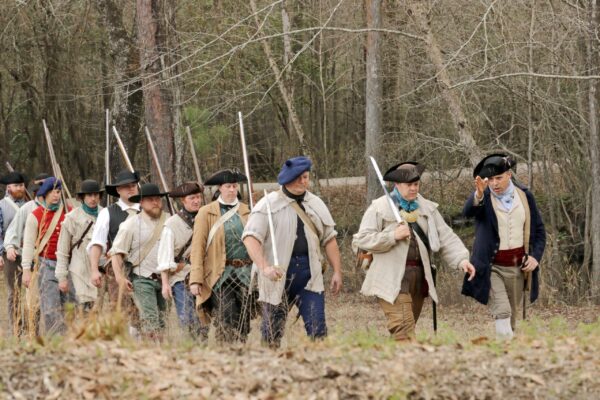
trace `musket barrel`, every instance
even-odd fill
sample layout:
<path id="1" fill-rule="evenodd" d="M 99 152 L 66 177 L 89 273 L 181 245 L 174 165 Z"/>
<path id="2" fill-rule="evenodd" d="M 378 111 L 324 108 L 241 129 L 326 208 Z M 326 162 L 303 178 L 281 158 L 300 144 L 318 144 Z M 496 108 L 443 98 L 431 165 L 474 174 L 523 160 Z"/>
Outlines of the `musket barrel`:
<path id="1" fill-rule="evenodd" d="M 127 154 L 126 150 L 118 132 L 115 126 L 113 124 L 113 132 L 118 145 L 123 156 L 127 167 L 133 174 L 134 170 L 134 169 L 132 164 Z"/>
<path id="2" fill-rule="evenodd" d="M 66 194 L 68 199 L 71 201 L 72 197 L 65 180 L 59 165 L 56 159 L 56 156 L 54 150 L 52 141 L 49 130 L 46 123 L 45 119 L 42 119 L 45 136 L 47 141 L 51 163 L 52 165 L 53 172 L 56 178 L 61 180 L 63 189 Z M 63 202 L 66 204 L 66 201 Z"/>
<path id="3" fill-rule="evenodd" d="M 243 122 L 242 113 L 238 111 L 238 115 L 240 130 L 240 134 L 243 158 L 245 173 L 247 177 L 248 195 L 250 209 L 254 208 L 253 207 L 253 202 L 252 191 L 253 191 L 248 158 L 245 137 Z"/>
<path id="4" fill-rule="evenodd" d="M 186 131 L 191 153 L 195 171 L 196 177 L 199 184 L 202 184 L 202 180 L 200 170 L 194 145 L 190 127 L 186 125 Z"/>
<path id="5" fill-rule="evenodd" d="M 169 192 L 169 187 L 167 183 L 161 167 L 159 161 L 148 127 L 146 125 L 145 131 L 149 147 L 151 151 L 155 166 L 156 166 L 163 189 L 165 192 Z M 173 214 L 174 212 L 174 207 L 171 198 L 167 196 L 167 204 L 169 208 L 170 213 Z"/>
<path id="6" fill-rule="evenodd" d="M 264 194 L 267 208 L 268 220 L 270 235 L 272 246 L 274 265 L 279 267 L 279 262 L 277 249 L 275 239 L 275 235 L 273 222 L 271 209 L 269 200 L 267 196 L 268 194 L 266 190 L 264 190 Z"/>
<path id="7" fill-rule="evenodd" d="M 110 112 L 108 108 L 105 111 L 106 116 L 105 127 L 105 139 L 106 143 L 105 160 L 105 184 L 111 184 L 110 169 Z M 110 196 L 106 196 L 106 206 L 110 205 Z"/>

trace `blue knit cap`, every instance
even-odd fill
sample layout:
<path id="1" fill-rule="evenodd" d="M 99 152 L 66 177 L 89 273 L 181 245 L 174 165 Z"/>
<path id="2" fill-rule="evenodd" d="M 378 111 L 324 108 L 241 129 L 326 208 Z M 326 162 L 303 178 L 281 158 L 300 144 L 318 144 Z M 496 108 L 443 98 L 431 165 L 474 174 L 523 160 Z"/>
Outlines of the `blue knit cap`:
<path id="1" fill-rule="evenodd" d="M 281 170 L 278 176 L 278 183 L 281 185 L 285 185 L 293 181 L 299 176 L 306 171 L 310 171 L 312 164 L 311 160 L 309 158 L 302 156 L 292 158 L 288 159 L 283 165 Z"/>
<path id="2" fill-rule="evenodd" d="M 60 180 L 59 180 L 55 177 L 50 177 L 45 179 L 41 186 L 38 190 L 36 194 L 36 196 L 41 197 L 45 197 L 47 193 L 55 189 L 63 190 L 62 189 L 62 184 Z"/>

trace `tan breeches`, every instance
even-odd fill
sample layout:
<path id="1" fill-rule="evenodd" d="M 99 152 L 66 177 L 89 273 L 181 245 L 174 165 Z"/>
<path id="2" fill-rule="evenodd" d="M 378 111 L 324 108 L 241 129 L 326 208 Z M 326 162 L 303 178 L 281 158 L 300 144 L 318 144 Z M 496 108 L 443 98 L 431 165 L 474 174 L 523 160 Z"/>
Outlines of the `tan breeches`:
<path id="1" fill-rule="evenodd" d="M 425 296 L 424 291 L 424 273 L 422 267 L 418 268 L 410 267 L 406 269 L 402 282 L 400 292 L 393 305 L 381 299 L 377 299 L 387 319 L 387 326 L 390 333 L 395 340 L 400 341 L 415 339 L 415 326 L 421 312 Z"/>
<path id="2" fill-rule="evenodd" d="M 518 313 L 518 306 L 522 303 L 524 283 L 524 273 L 517 267 L 506 267 L 493 265 L 491 273 L 491 287 L 489 301 L 489 305 L 490 311 L 494 319 L 501 319 L 510 318 L 513 331 L 516 326 L 516 316 Z"/>

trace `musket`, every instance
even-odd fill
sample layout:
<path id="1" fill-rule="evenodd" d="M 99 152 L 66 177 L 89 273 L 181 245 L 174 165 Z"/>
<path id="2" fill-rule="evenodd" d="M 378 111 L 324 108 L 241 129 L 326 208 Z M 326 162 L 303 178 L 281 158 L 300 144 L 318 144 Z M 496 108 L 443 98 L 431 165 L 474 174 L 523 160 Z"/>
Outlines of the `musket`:
<path id="1" fill-rule="evenodd" d="M 113 124 L 113 133 L 117 142 L 119 148 L 126 164 L 126 165 L 130 172 L 134 173 L 134 169 L 132 164 L 129 158 L 126 150 L 118 132 L 115 126 Z"/>
<path id="2" fill-rule="evenodd" d="M 32 200 L 32 196 L 31 195 L 27 189 L 27 187 L 25 187 L 25 196 L 28 201 Z M 5 164 L 9 172 L 14 172 L 14 170 L 10 163 L 7 161 L 6 160 Z"/>
<path id="3" fill-rule="evenodd" d="M 197 157 L 193 140 L 190 127 L 186 125 L 186 132 L 192 158 L 195 172 L 197 181 L 197 183 L 203 187 L 203 182 L 201 176 L 200 170 Z M 206 200 L 205 195 L 203 190 L 202 194 L 203 204 L 206 204 Z"/>
<path id="4" fill-rule="evenodd" d="M 169 188 L 163 173 L 151 136 L 148 128 L 146 125 L 145 131 L 149 147 L 151 151 L 155 166 L 156 166 L 163 188 L 164 192 L 169 192 Z M 167 205 L 169 209 L 170 214 L 174 215 L 174 207 L 172 203 L 172 199 L 167 195 Z"/>
<path id="5" fill-rule="evenodd" d="M 254 208 L 253 207 L 253 198 L 252 196 L 253 190 L 251 177 L 246 146 L 244 129 L 243 122 L 242 113 L 238 111 L 238 116 L 240 128 L 240 132 L 242 151 L 245 173 L 247 178 L 248 196 L 250 209 Z"/>
<path id="6" fill-rule="evenodd" d="M 46 123 L 45 119 L 42 120 L 46 139 L 47 141 L 53 172 L 56 178 L 61 180 L 64 191 L 67 195 L 68 199 L 72 201 L 72 197 L 70 192 L 65 181 L 61 170 L 56 158 L 49 130 Z M 63 193 L 62 197 L 66 208 L 67 204 Z"/>
<path id="7" fill-rule="evenodd" d="M 277 249 L 275 239 L 275 235 L 273 222 L 272 213 L 269 200 L 267 196 L 269 196 L 265 188 L 264 193 L 267 209 L 268 222 L 271 242 L 272 243 L 272 247 L 274 267 L 279 268 L 279 261 Z"/>
<path id="8" fill-rule="evenodd" d="M 190 127 L 186 125 L 186 131 L 192 157 L 195 172 L 198 184 L 202 184 L 202 180 L 199 166 L 192 137 Z"/>
<path id="9" fill-rule="evenodd" d="M 105 155 L 105 172 L 106 182 L 105 180 L 106 185 L 109 185 L 111 181 L 110 172 L 110 113 L 109 109 L 104 110 L 106 114 L 105 129 L 106 150 Z M 106 196 L 106 206 L 108 207 L 110 204 L 110 196 Z"/>
<path id="10" fill-rule="evenodd" d="M 527 293 L 531 291 L 532 281 L 532 273 L 530 272 L 524 272 L 524 284 L 523 291 L 522 310 L 522 314 L 523 320 L 527 319 L 526 309 L 527 305 Z M 521 268 L 525 267 L 525 263 L 528 258 L 528 254 L 525 254 L 522 263 Z"/>

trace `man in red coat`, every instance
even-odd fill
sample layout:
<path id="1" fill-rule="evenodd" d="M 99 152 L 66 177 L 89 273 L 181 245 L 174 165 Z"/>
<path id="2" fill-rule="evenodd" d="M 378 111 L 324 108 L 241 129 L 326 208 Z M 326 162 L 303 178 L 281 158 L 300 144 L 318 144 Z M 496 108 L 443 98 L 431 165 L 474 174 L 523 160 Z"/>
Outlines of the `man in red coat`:
<path id="1" fill-rule="evenodd" d="M 37 195 L 44 198 L 42 204 L 29 215 L 26 222 L 24 236 L 22 262 L 23 273 L 22 282 L 24 286 L 29 287 L 32 275 L 32 269 L 38 269 L 39 273 L 38 280 L 41 317 L 45 328 L 45 333 L 50 335 L 62 332 L 65 328 L 63 316 L 63 305 L 67 302 L 75 303 L 73 287 L 68 293 L 60 293 L 55 273 L 57 245 L 61 227 L 67 211 L 61 200 L 62 185 L 60 180 L 51 177 L 46 179 L 38 191 Z"/>

